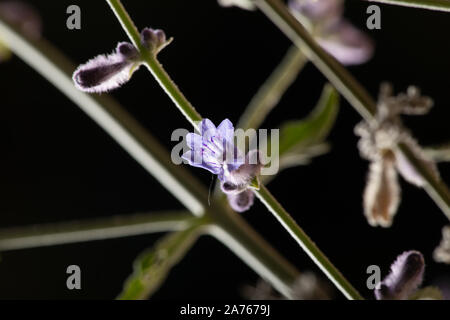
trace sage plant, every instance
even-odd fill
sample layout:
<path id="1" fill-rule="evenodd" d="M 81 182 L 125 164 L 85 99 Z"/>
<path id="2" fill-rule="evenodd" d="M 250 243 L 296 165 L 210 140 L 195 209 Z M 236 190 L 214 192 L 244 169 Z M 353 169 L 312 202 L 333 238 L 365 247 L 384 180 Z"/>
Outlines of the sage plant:
<path id="1" fill-rule="evenodd" d="M 212 106 L 201 116 L 160 62 L 159 55 L 173 49 L 164 25 L 155 26 L 150 13 L 146 25 L 139 30 L 126 10 L 133 7 L 132 1 L 122 4 L 121 0 L 106 0 L 128 38 L 118 34 L 112 46 L 89 56 L 76 68 L 53 46 L 40 38 L 40 19 L 28 6 L 12 1 L 0 2 L 0 40 L 5 48 L 18 56 L 42 75 L 84 111 L 170 193 L 186 207 L 186 211 L 159 212 L 142 215 L 129 215 L 73 224 L 48 225 L 29 228 L 4 229 L 0 234 L 0 251 L 160 232 L 166 232 L 154 245 L 136 258 L 131 275 L 126 279 L 118 299 L 144 299 L 150 297 L 170 275 L 170 271 L 188 252 L 202 235 L 210 235 L 227 246 L 262 278 L 256 287 L 245 290 L 245 298 L 274 299 L 326 299 L 332 296 L 330 287 L 315 274 L 299 271 L 244 219 L 245 215 L 271 213 L 297 246 L 299 252 L 306 253 L 330 282 L 348 299 L 402 300 L 407 299 L 443 299 L 436 288 L 418 288 L 424 280 L 426 256 L 431 252 L 407 251 L 400 255 L 391 267 L 391 273 L 372 288 L 373 295 L 364 297 L 299 225 L 303 211 L 292 216 L 266 187 L 283 169 L 307 165 L 331 149 L 327 137 L 336 123 L 339 106 L 338 93 L 364 118 L 354 129 L 360 139 L 353 149 L 370 162 L 361 209 L 370 227 L 391 227 L 400 208 L 401 192 L 399 174 L 407 182 L 426 191 L 449 220 L 450 216 L 450 193 L 436 166 L 437 157 L 420 146 L 413 134 L 400 119 L 400 115 L 423 115 L 430 111 L 434 100 L 421 94 L 418 87 L 410 86 L 405 93 L 394 95 L 390 85 L 382 84 L 377 103 L 344 66 L 364 64 L 377 55 L 373 41 L 363 30 L 356 28 L 344 14 L 344 0 L 291 0 L 286 3 L 280 0 L 219 0 L 215 5 L 263 12 L 294 44 L 280 65 L 263 85 L 235 125 L 228 118 L 216 119 Z M 191 127 L 183 139 L 185 147 L 180 153 L 180 163 L 174 164 L 167 150 L 174 147 L 170 141 L 159 142 L 114 100 L 105 93 L 127 86 L 132 90 L 134 73 L 145 67 L 174 105 L 173 117 L 181 113 Z M 261 130 L 265 120 L 300 73 L 307 60 L 312 62 L 328 81 L 316 106 L 304 119 L 286 119 L 272 134 L 276 139 L 254 142 L 261 136 L 251 137 L 248 144 L 239 142 L 237 130 Z M 396 4 L 450 12 L 450 3 L 439 1 L 427 6 L 424 1 L 389 0 Z M 434 254 L 436 262 L 448 263 L 448 230 L 444 229 L 444 238 Z M 212 192 L 197 178 L 206 169 L 217 182 Z M 298 204 L 302 199 L 286 184 L 284 192 L 295 195 L 290 201 Z M 264 169 L 276 162 L 276 172 L 266 176 Z M 104 53 L 116 46 L 111 54 Z M 182 54 L 173 56 L 182 60 Z M 351 263 L 359 264 L 357 257 Z"/>

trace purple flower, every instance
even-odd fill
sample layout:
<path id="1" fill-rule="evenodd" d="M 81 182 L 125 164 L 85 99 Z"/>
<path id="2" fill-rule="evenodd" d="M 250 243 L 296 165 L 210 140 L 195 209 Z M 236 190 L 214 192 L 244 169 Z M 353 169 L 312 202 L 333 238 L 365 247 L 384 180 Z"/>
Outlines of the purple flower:
<path id="1" fill-rule="evenodd" d="M 375 295 L 378 300 L 404 300 L 409 298 L 417 289 L 422 282 L 425 264 L 423 256 L 420 252 L 412 250 L 404 253 L 397 257 L 396 261 L 392 265 L 390 274 L 379 284 L 375 290 Z"/>
<path id="2" fill-rule="evenodd" d="M 345 65 L 350 65 L 361 64 L 369 60 L 373 53 L 373 43 L 366 35 L 343 18 L 343 0 L 289 0 L 289 6 L 292 12 L 300 21 L 306 25 L 319 44 L 329 53 L 335 57 L 340 62 Z"/>
<path id="3" fill-rule="evenodd" d="M 144 63 L 137 49 L 130 42 L 120 42 L 117 46 L 114 52 L 108 55 L 100 55 L 79 66 L 73 74 L 73 80 L 77 88 L 86 92 L 106 92 L 119 87 L 130 80 L 133 73 Z M 144 28 L 141 33 L 141 44 L 145 47 L 155 56 L 166 46 L 173 40 L 171 38 L 167 40 L 164 31 L 158 29 Z"/>
<path id="4" fill-rule="evenodd" d="M 221 181 L 226 180 L 230 173 L 238 169 L 245 161 L 238 150 L 234 145 L 234 128 L 232 123 L 227 119 L 223 120 L 220 125 L 216 128 L 214 124 L 208 119 L 203 119 L 200 124 L 200 134 L 192 133 L 187 134 L 186 139 L 188 146 L 191 150 L 183 154 L 182 158 L 188 161 L 190 165 L 197 167 L 203 168 L 218 176 Z"/>

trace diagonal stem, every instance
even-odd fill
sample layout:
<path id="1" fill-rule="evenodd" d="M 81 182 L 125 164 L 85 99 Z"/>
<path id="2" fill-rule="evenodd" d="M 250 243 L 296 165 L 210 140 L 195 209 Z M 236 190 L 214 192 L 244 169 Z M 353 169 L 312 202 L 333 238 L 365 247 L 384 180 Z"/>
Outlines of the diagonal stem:
<path id="1" fill-rule="evenodd" d="M 450 12 L 450 0 L 366 0 L 364 1 L 396 5 L 401 6 L 417 8 L 432 10 L 439 11 Z"/>
<path id="2" fill-rule="evenodd" d="M 144 62 L 153 75 L 165 91 L 178 107 L 186 116 L 195 111 L 189 103 L 185 103 L 179 104 L 177 97 L 184 97 L 177 87 L 154 56 L 144 46 L 140 45 L 138 47 Z M 340 272 L 335 272 L 336 268 L 332 265 L 321 251 L 315 250 L 309 250 L 307 253 L 314 257 L 314 262 L 323 270 L 327 270 L 326 274 L 338 287 L 347 298 L 352 299 L 363 299 L 359 294 L 343 276 Z M 261 188 L 261 190 L 255 192 L 272 214 L 274 214 L 279 221 L 284 221 L 287 217 L 293 221 L 289 214 L 279 205 L 275 202 L 273 197 L 265 188 Z M 314 245 L 308 237 L 299 237 L 295 235 L 305 233 L 294 223 L 284 223 L 283 225 L 299 244 L 304 248 L 310 248 Z M 123 19 L 132 20 L 125 11 L 125 9 L 121 4 L 120 0 L 106 0 L 110 5 L 119 20 Z M 121 21 L 121 25 L 126 28 L 126 32 L 132 40 L 138 38 L 139 32 L 131 21 Z M 197 127 L 196 119 L 189 119 L 196 129 Z M 183 109 L 188 107 L 191 106 L 192 110 L 189 112 Z M 173 91 L 178 91 L 175 97 L 171 96 Z M 323 262 L 328 261 L 327 265 Z"/>
<path id="3" fill-rule="evenodd" d="M 292 40 L 294 44 L 298 46 L 316 66 L 342 94 L 347 100 L 360 114 L 364 119 L 370 122 L 373 118 L 375 113 L 375 102 L 360 84 L 353 77 L 350 73 L 320 47 L 302 25 L 289 11 L 284 4 L 277 0 L 254 0 L 255 4 Z M 405 144 L 399 144 L 399 149 L 404 155 L 410 163 L 422 176 L 426 183 L 425 190 L 440 208 L 446 216 L 450 219 L 450 192 L 446 184 L 435 176 L 429 167 L 421 160 L 416 157 L 414 152 Z"/>

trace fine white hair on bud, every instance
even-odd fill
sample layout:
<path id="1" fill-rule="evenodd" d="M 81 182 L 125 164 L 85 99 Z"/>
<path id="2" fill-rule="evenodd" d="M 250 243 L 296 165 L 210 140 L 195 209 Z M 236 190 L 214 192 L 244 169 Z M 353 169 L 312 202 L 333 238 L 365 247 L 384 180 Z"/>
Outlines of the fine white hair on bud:
<path id="1" fill-rule="evenodd" d="M 117 45 L 116 49 L 112 54 L 106 55 L 100 55 L 79 66 L 73 74 L 73 80 L 77 88 L 86 92 L 106 92 L 119 87 L 128 81 L 133 73 L 135 71 L 139 68 L 140 64 L 138 51 L 133 45 L 127 42 L 122 42 Z"/>
<path id="2" fill-rule="evenodd" d="M 411 250 L 404 253 L 397 257 L 396 261 L 391 266 L 391 270 L 388 276 L 383 281 L 379 283 L 375 289 L 375 296 L 377 300 L 407 300 L 415 292 L 423 280 L 425 264 L 423 255 L 418 251 Z"/>
<path id="3" fill-rule="evenodd" d="M 369 172 L 363 198 L 364 208 L 364 212 L 369 224 L 372 226 L 390 227 L 400 202 L 400 189 L 395 168 L 395 161 L 393 153 L 387 150 L 381 159 L 371 162 L 369 169 Z"/>
<path id="4" fill-rule="evenodd" d="M 227 198 L 230 205 L 233 210 L 240 213 L 249 210 L 249 208 L 253 205 L 254 201 L 254 194 L 252 190 L 251 189 L 247 189 L 237 194 L 227 194 Z"/>

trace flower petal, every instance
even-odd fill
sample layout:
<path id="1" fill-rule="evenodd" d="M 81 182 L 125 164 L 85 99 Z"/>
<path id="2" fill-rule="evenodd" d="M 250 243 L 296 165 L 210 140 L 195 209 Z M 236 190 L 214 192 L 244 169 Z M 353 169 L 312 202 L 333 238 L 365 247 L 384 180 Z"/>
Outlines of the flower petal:
<path id="1" fill-rule="evenodd" d="M 340 62 L 345 65 L 353 65 L 365 63 L 372 57 L 374 46 L 372 40 L 362 32 L 345 20 L 341 20 L 337 23 L 331 24 L 317 40 L 320 45 Z"/>
<path id="2" fill-rule="evenodd" d="M 215 135 L 217 130 L 215 126 L 210 120 L 205 118 L 205 119 L 202 120 L 200 124 L 200 132 L 203 138 L 203 140 L 209 141 L 211 137 Z"/>
<path id="3" fill-rule="evenodd" d="M 221 166 L 215 162 L 210 162 L 206 161 L 201 153 L 197 152 L 188 151 L 182 155 L 182 158 L 188 161 L 190 165 L 196 167 L 203 168 L 209 171 L 214 174 L 220 174 L 222 171 Z"/>
<path id="4" fill-rule="evenodd" d="M 203 147 L 203 140 L 201 135 L 194 133 L 188 133 L 186 136 L 186 142 L 188 147 L 192 150 L 201 150 Z"/>
<path id="5" fill-rule="evenodd" d="M 234 127 L 232 123 L 229 119 L 226 119 L 221 122 L 221 123 L 217 128 L 217 132 L 219 136 L 227 141 L 227 142 L 232 143 L 234 142 Z"/>

